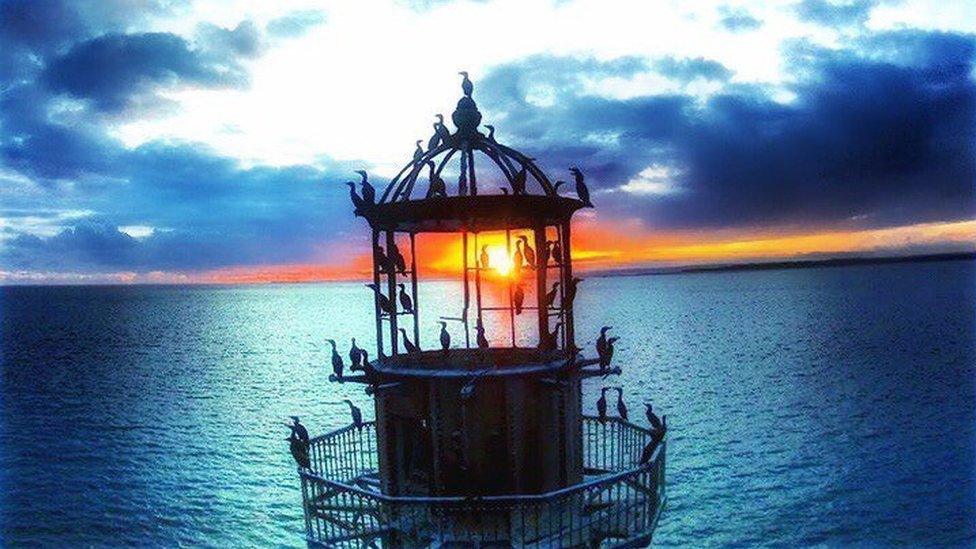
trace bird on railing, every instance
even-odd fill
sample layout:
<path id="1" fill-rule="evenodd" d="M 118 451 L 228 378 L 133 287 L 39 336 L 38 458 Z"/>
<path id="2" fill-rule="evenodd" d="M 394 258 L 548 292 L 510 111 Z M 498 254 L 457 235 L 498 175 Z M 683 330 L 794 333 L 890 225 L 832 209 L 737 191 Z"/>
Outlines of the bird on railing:
<path id="1" fill-rule="evenodd" d="M 308 450 L 308 444 L 304 442 L 293 433 L 293 434 L 283 440 L 290 441 L 290 452 L 299 468 L 309 470 L 311 469 L 311 465 Z"/>
<path id="2" fill-rule="evenodd" d="M 450 139 L 451 135 L 449 130 L 444 124 L 444 118 L 442 114 L 436 114 L 435 116 L 438 120 L 437 124 L 434 126 L 441 141 L 447 143 Z"/>
<path id="3" fill-rule="evenodd" d="M 566 288 L 566 292 L 564 297 L 566 305 L 572 305 L 577 294 L 578 285 L 583 280 L 577 277 L 573 277 L 569 282 Z"/>
<path id="4" fill-rule="evenodd" d="M 355 338 L 351 338 L 351 347 L 349 352 L 350 366 L 350 371 L 361 369 L 362 361 L 363 357 L 362 356 L 363 351 L 357 346 Z"/>
<path id="5" fill-rule="evenodd" d="M 522 167 L 515 175 L 510 183 L 512 191 L 512 194 L 516 196 L 525 194 L 526 190 L 527 172 L 526 168 Z"/>
<path id="6" fill-rule="evenodd" d="M 413 304 L 412 299 L 405 289 L 405 284 L 401 283 L 398 286 L 400 290 L 398 298 L 402 309 L 409 314 L 413 314 Z"/>
<path id="7" fill-rule="evenodd" d="M 489 348 L 489 343 L 485 335 L 485 330 L 479 318 L 475 328 L 477 334 L 476 338 L 479 349 L 486 350 Z"/>
<path id="8" fill-rule="evenodd" d="M 432 161 L 428 161 L 429 171 L 429 186 L 425 198 L 429 199 L 433 197 L 447 197 L 446 188 L 446 184 L 442 178 L 435 171 L 435 163 Z"/>
<path id="9" fill-rule="evenodd" d="M 409 339 L 404 328 L 398 328 L 402 335 L 403 342 L 405 348 L 409 354 L 413 354 L 420 353 L 421 349 L 416 345 L 412 342 Z"/>
<path id="10" fill-rule="evenodd" d="M 545 305 L 547 309 L 553 306 L 556 297 L 558 292 L 559 281 L 553 283 L 552 288 L 545 296 Z"/>
<path id="11" fill-rule="evenodd" d="M 349 186 L 349 190 L 350 198 L 354 206 L 355 211 L 361 211 L 365 209 L 365 203 L 363 199 L 357 194 L 355 187 L 355 183 L 352 181 L 348 181 L 344 183 Z"/>
<path id="12" fill-rule="evenodd" d="M 554 350 L 557 345 L 557 336 L 563 324 L 561 320 L 555 326 L 551 333 L 544 332 L 540 337 L 539 350 L 546 351 Z"/>
<path id="13" fill-rule="evenodd" d="M 446 330 L 447 323 L 444 321 L 438 321 L 441 326 L 439 337 L 442 348 L 443 353 L 446 357 L 448 355 L 450 347 L 451 339 L 450 333 Z"/>
<path id="14" fill-rule="evenodd" d="M 608 330 L 612 329 L 612 326 L 603 326 L 600 330 L 600 334 L 596 341 L 595 346 L 597 354 L 600 359 L 602 365 L 605 355 L 607 351 L 607 337 L 606 335 Z"/>
<path id="15" fill-rule="evenodd" d="M 617 408 L 618 413 L 621 418 L 626 421 L 628 420 L 628 410 L 626 405 L 623 400 L 623 390 L 622 386 L 617 388 L 618 393 Z"/>
<path id="16" fill-rule="evenodd" d="M 513 303 L 515 311 L 515 315 L 520 315 L 523 309 L 524 297 L 525 297 L 523 284 L 520 282 L 516 284 L 513 294 Z"/>
<path id="17" fill-rule="evenodd" d="M 556 264 L 560 264 L 564 261 L 562 249 L 560 242 L 558 240 L 552 242 L 552 248 L 551 255 L 553 260 Z"/>
<path id="18" fill-rule="evenodd" d="M 375 283 L 370 283 L 365 285 L 373 290 L 376 297 L 379 303 L 381 311 L 391 315 L 395 314 L 396 311 L 392 301 L 383 294 Z"/>
<path id="19" fill-rule="evenodd" d="M 609 388 L 604 386 L 601 390 L 601 395 L 596 404 L 597 409 L 598 413 L 598 420 L 602 423 L 606 422 L 608 418 L 607 413 L 607 406 L 606 393 Z"/>
<path id="20" fill-rule="evenodd" d="M 421 145 L 422 140 L 416 140 L 416 148 L 414 152 L 413 159 L 415 163 L 419 161 L 424 155 L 424 150 Z"/>
<path id="21" fill-rule="evenodd" d="M 652 403 L 645 403 L 645 414 L 649 424 L 654 432 L 655 431 L 663 428 L 663 423 L 660 417 L 659 417 L 653 412 Z"/>
<path id="22" fill-rule="evenodd" d="M 590 194 L 588 188 L 585 183 L 585 178 L 583 173 L 576 167 L 569 168 L 569 170 L 573 175 L 575 179 L 576 191 L 579 198 L 586 207 L 593 207 L 590 197 Z"/>
<path id="23" fill-rule="evenodd" d="M 389 245 L 389 258 L 398 273 L 405 274 L 406 268 L 405 259 L 398 247 L 395 240 L 392 240 Z"/>
<path id="24" fill-rule="evenodd" d="M 379 272 L 384 273 L 388 273 L 393 272 L 394 266 L 393 268 L 392 263 L 386 254 L 383 248 L 378 244 L 374 244 L 374 261 L 379 268 Z"/>
<path id="25" fill-rule="evenodd" d="M 308 444 L 309 440 L 309 434 L 305 426 L 302 425 L 299 420 L 299 416 L 289 416 L 293 420 L 293 424 L 286 424 L 291 430 L 291 435 L 298 438 L 306 444 Z"/>
<path id="26" fill-rule="evenodd" d="M 367 172 L 362 170 L 357 170 L 356 173 L 358 173 L 361 177 L 362 198 L 366 205 L 371 206 L 375 205 L 375 189 L 369 182 Z"/>
<path id="27" fill-rule="evenodd" d="M 461 71 L 457 74 L 463 76 L 462 85 L 462 90 L 465 96 L 471 97 L 473 92 L 473 84 L 469 78 L 467 71 Z"/>
<path id="28" fill-rule="evenodd" d="M 342 377 L 344 365 L 341 355 L 337 351 L 336 342 L 332 339 L 325 340 L 331 345 L 332 349 L 331 359 L 333 372 L 337 379 L 341 379 Z"/>
<path id="29" fill-rule="evenodd" d="M 485 126 L 489 131 L 488 135 L 487 135 L 486 139 L 491 142 L 495 142 L 495 137 L 494 135 L 495 131 L 495 127 L 492 125 L 486 124 Z"/>
<path id="30" fill-rule="evenodd" d="M 658 445 L 664 438 L 667 431 L 666 415 L 660 419 L 661 427 L 656 429 L 652 429 L 650 442 L 643 448 L 639 462 L 639 464 L 643 465 L 648 463 L 653 455 L 654 451 Z"/>
<path id="31" fill-rule="evenodd" d="M 343 400 L 349 407 L 352 418 L 353 424 L 357 429 L 361 429 L 363 425 L 362 411 L 356 406 L 348 398 Z"/>
<path id="32" fill-rule="evenodd" d="M 530 245 L 527 236 L 521 234 L 519 237 L 522 243 L 522 247 L 526 263 L 528 264 L 530 268 L 536 268 L 536 254 L 534 249 Z"/>
<path id="33" fill-rule="evenodd" d="M 490 257 L 486 249 L 488 245 L 483 245 L 481 248 L 480 259 L 480 263 L 481 269 L 485 270 L 490 268 Z"/>

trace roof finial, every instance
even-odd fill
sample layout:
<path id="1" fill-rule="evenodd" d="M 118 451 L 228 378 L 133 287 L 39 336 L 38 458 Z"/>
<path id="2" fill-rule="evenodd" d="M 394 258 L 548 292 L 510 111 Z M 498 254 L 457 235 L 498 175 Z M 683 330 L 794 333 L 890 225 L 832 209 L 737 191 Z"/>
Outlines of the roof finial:
<path id="1" fill-rule="evenodd" d="M 473 84 L 468 76 L 468 72 L 464 71 L 460 71 L 459 75 L 463 76 L 462 85 L 462 90 L 465 96 L 471 97 L 473 92 Z"/>

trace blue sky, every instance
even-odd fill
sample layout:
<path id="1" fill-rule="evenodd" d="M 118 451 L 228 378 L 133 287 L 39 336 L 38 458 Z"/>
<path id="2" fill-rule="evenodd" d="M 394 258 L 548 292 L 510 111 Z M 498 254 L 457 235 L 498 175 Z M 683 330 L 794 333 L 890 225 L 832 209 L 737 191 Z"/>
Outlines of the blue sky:
<path id="1" fill-rule="evenodd" d="M 470 71 L 484 122 L 496 125 L 499 139 L 536 157 L 553 179 L 566 178 L 565 167 L 578 164 L 586 173 L 599 208 L 581 219 L 584 245 L 607 266 L 846 253 L 900 253 L 971 249 L 976 229 L 976 78 L 976 3 L 968 1 L 608 2 L 363 2 L 128 1 L 76 2 L 1 0 L 0 5 L 0 277 L 7 282 L 168 281 L 206 279 L 209 274 L 314 266 L 331 275 L 348 271 L 366 249 L 364 226 L 352 217 L 344 182 L 364 167 L 379 184 L 411 156 L 415 140 L 429 138 L 434 113 L 450 113 L 459 93 L 458 69 Z M 716 245 L 753 251 L 740 256 L 714 253 Z M 618 249 L 608 243 L 616 234 L 629 239 Z"/>

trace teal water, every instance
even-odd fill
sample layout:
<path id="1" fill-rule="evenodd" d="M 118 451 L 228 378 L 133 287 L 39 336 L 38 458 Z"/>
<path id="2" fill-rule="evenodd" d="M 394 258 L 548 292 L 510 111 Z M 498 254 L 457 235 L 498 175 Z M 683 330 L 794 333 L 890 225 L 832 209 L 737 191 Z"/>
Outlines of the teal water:
<path id="1" fill-rule="evenodd" d="M 589 348 L 598 326 L 610 323 L 621 338 L 616 351 L 632 410 L 647 398 L 669 416 L 669 503 L 654 542 L 660 546 L 852 545 L 972 546 L 976 541 L 976 271 L 971 261 L 775 271 L 587 279 L 577 301 L 578 339 Z M 339 399 L 353 398 L 371 418 L 370 402 L 358 384 L 330 385 L 326 337 L 372 343 L 371 296 L 359 283 L 237 287 L 0 288 L 0 546 L 137 545 L 302 546 L 303 528 L 298 481 L 284 441 L 286 416 L 299 413 L 314 435 L 349 422 Z M 434 314 L 445 312 L 454 284 L 434 283 L 422 287 L 424 314 L 431 320 L 424 346 L 435 346 Z M 597 380 L 585 396 L 586 409 L 592 414 Z"/>

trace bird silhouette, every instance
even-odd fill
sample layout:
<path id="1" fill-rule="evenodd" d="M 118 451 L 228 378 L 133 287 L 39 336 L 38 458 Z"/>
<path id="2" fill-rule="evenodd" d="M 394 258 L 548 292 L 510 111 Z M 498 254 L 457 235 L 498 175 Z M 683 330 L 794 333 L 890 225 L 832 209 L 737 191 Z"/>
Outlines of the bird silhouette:
<path id="1" fill-rule="evenodd" d="M 380 273 L 384 272 L 388 273 L 393 271 L 392 263 L 386 254 L 384 250 L 379 244 L 374 244 L 374 260 L 379 267 Z"/>
<path id="2" fill-rule="evenodd" d="M 443 321 L 438 321 L 441 325 L 439 337 L 443 352 L 445 356 L 449 353 L 451 338 L 450 334 L 446 328 L 447 323 Z"/>
<path id="3" fill-rule="evenodd" d="M 486 137 L 488 141 L 495 142 L 495 135 L 494 137 L 495 130 L 494 126 L 486 124 L 485 126 L 489 131 L 487 137 Z"/>
<path id="4" fill-rule="evenodd" d="M 603 358 L 606 353 L 607 349 L 607 338 L 606 334 L 608 330 L 613 328 L 610 326 L 603 326 L 600 330 L 600 334 L 596 341 L 595 345 L 598 357 L 600 358 L 602 363 Z"/>
<path id="5" fill-rule="evenodd" d="M 366 205 L 371 206 L 375 204 L 375 189 L 369 182 L 367 172 L 362 170 L 357 170 L 356 173 L 358 173 L 361 177 L 362 198 Z"/>
<path id="6" fill-rule="evenodd" d="M 651 403 L 645 403 L 645 414 L 649 424 L 654 432 L 663 428 L 663 424 L 661 418 L 654 413 L 653 408 Z"/>
<path id="7" fill-rule="evenodd" d="M 620 339 L 617 337 L 611 337 L 606 340 L 604 353 L 599 356 L 599 363 L 602 371 L 607 371 L 609 368 L 613 358 L 614 350 L 613 344 Z"/>
<path id="8" fill-rule="evenodd" d="M 607 406 L 606 393 L 609 388 L 603 387 L 601 390 L 601 395 L 596 404 L 597 409 L 598 413 L 598 418 L 601 423 L 605 422 L 608 418 L 607 413 Z"/>
<path id="9" fill-rule="evenodd" d="M 438 124 L 436 121 L 433 125 L 434 130 L 433 134 L 428 141 L 428 151 L 432 151 L 438 147 L 440 143 L 441 139 L 440 133 L 438 129 Z"/>
<path id="10" fill-rule="evenodd" d="M 444 124 L 444 117 L 440 114 L 434 115 L 438 120 L 435 126 L 436 131 L 442 142 L 448 142 L 451 136 L 450 132 Z"/>
<path id="11" fill-rule="evenodd" d="M 618 393 L 617 408 L 618 413 L 621 418 L 626 421 L 628 420 L 628 410 L 623 400 L 623 390 L 622 386 L 617 388 Z"/>
<path id="12" fill-rule="evenodd" d="M 409 354 L 413 354 L 420 353 L 421 349 L 416 345 L 412 342 L 411 342 L 407 336 L 405 329 L 401 328 L 398 328 L 402 335 L 403 343 L 405 348 Z"/>
<path id="13" fill-rule="evenodd" d="M 486 250 L 487 246 L 483 245 L 481 249 L 480 258 L 480 265 L 482 269 L 490 269 L 490 257 Z"/>
<path id="14" fill-rule="evenodd" d="M 429 186 L 425 198 L 440 197 L 447 197 L 446 188 L 446 184 L 442 178 L 435 171 L 435 165 L 433 161 L 428 161 L 429 171 Z"/>
<path id="15" fill-rule="evenodd" d="M 553 306 L 555 299 L 557 295 L 558 291 L 559 281 L 553 283 L 551 290 L 547 293 L 545 298 L 546 300 L 546 307 L 548 308 Z"/>
<path id="16" fill-rule="evenodd" d="M 373 290 L 382 311 L 391 315 L 397 313 L 392 301 L 383 294 L 375 283 L 370 283 L 365 285 Z"/>
<path id="17" fill-rule="evenodd" d="M 293 434 L 286 438 L 290 443 L 290 452 L 298 466 L 302 469 L 311 470 L 311 465 L 308 450 L 308 445 L 296 436 Z"/>
<path id="18" fill-rule="evenodd" d="M 539 349 L 543 351 L 550 351 L 556 348 L 557 337 L 559 332 L 562 327 L 562 320 L 555 325 L 555 327 L 551 333 L 544 332 L 540 337 Z"/>
<path id="19" fill-rule="evenodd" d="M 521 240 L 516 240 L 516 249 L 513 255 L 513 269 L 516 274 L 519 273 L 524 263 L 524 255 L 521 249 Z"/>
<path id="20" fill-rule="evenodd" d="M 513 195 L 522 195 L 526 193 L 527 170 L 523 166 L 515 175 L 510 183 Z"/>
<path id="21" fill-rule="evenodd" d="M 291 434 L 296 437 L 300 439 L 304 443 L 308 444 L 309 440 L 309 434 L 305 426 L 300 423 L 300 418 L 297 416 L 290 416 L 293 421 L 293 423 L 289 425 L 287 424 L 291 430 Z"/>
<path id="22" fill-rule="evenodd" d="M 485 335 L 485 330 L 479 318 L 476 328 L 477 337 L 476 338 L 478 347 L 483 350 L 487 350 L 489 347 L 489 343 Z"/>
<path id="23" fill-rule="evenodd" d="M 459 75 L 463 76 L 462 85 L 462 90 L 465 96 L 471 97 L 473 92 L 473 84 L 469 78 L 468 72 L 464 71 L 460 71 Z"/>
<path id="24" fill-rule="evenodd" d="M 556 264 L 561 264 L 563 261 L 563 254 L 561 245 L 558 240 L 553 242 L 552 247 L 551 256 Z"/>
<path id="25" fill-rule="evenodd" d="M 405 274 L 406 268 L 405 260 L 394 239 L 389 245 L 389 257 L 395 268 L 400 274 Z"/>
<path id="26" fill-rule="evenodd" d="M 349 192 L 351 201 L 354 205 L 355 211 L 362 211 L 365 207 L 365 203 L 361 197 L 357 193 L 355 187 L 355 183 L 351 181 L 347 181 L 345 184 L 349 186 L 350 191 Z"/>
<path id="27" fill-rule="evenodd" d="M 594 207 L 590 199 L 590 194 L 584 180 L 585 178 L 583 173 L 576 167 L 569 168 L 569 170 L 573 175 L 575 179 L 576 191 L 579 198 L 587 207 Z"/>
<path id="28" fill-rule="evenodd" d="M 515 287 L 513 295 L 513 302 L 515 309 L 515 314 L 520 315 L 522 311 L 524 300 L 524 289 L 522 283 L 518 283 Z"/>
<path id="29" fill-rule="evenodd" d="M 581 278 L 575 277 L 569 281 L 566 288 L 566 292 L 564 297 L 565 301 L 565 304 L 572 305 L 577 294 L 578 289 L 578 285 L 582 280 Z"/>
<path id="30" fill-rule="evenodd" d="M 414 152 L 413 158 L 415 163 L 419 161 L 424 156 L 424 151 L 421 145 L 422 140 L 416 140 L 416 148 Z"/>
<path id="31" fill-rule="evenodd" d="M 401 306 L 402 310 L 409 314 L 413 314 L 413 303 L 410 295 L 406 292 L 405 288 L 405 284 L 401 283 L 398 286 L 400 290 L 399 295 L 399 302 Z"/>
<path id="32" fill-rule="evenodd" d="M 357 346 L 355 338 L 351 338 L 351 347 L 349 352 L 350 364 L 350 370 L 356 370 L 361 369 L 362 361 L 362 350 Z"/>
<path id="33" fill-rule="evenodd" d="M 333 372 L 337 379 L 341 379 L 343 375 L 344 364 L 341 355 L 337 351 L 336 342 L 332 339 L 327 339 L 327 342 L 332 346 L 331 355 L 331 360 Z"/>
<path id="34" fill-rule="evenodd" d="M 523 235 L 519 237 L 522 242 L 522 248 L 525 260 L 529 267 L 534 269 L 536 266 L 536 254 L 534 249 L 530 245 L 527 237 Z"/>
<path id="35" fill-rule="evenodd" d="M 356 406 L 349 399 L 345 399 L 342 401 L 349 405 L 352 420 L 354 425 L 357 429 L 361 429 L 363 426 L 363 420 L 362 411 Z"/>

